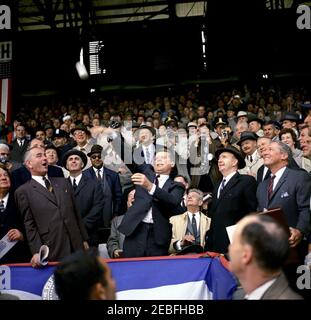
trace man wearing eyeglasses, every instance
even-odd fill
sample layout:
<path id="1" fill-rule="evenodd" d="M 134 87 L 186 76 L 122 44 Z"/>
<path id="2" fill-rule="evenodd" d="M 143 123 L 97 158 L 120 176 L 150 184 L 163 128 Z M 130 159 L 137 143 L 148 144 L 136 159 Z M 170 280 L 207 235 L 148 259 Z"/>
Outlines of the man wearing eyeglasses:
<path id="1" fill-rule="evenodd" d="M 102 151 L 103 150 L 102 146 L 96 144 L 92 146 L 91 151 L 87 154 L 90 159 L 92 166 L 84 171 L 83 170 L 83 174 L 88 177 L 99 181 L 102 187 L 104 195 L 104 206 L 101 224 L 105 227 L 109 227 L 111 220 L 114 216 L 118 215 L 121 204 L 122 196 L 122 190 L 120 182 L 119 175 L 115 172 L 103 166 Z"/>

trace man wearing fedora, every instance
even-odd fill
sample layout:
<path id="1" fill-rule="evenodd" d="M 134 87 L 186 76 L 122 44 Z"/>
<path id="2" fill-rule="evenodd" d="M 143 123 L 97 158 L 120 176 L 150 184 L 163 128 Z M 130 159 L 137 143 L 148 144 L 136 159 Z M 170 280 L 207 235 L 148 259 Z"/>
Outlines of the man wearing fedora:
<path id="1" fill-rule="evenodd" d="M 239 151 L 233 147 L 228 147 L 226 148 L 218 149 L 215 154 L 218 161 L 218 167 L 223 176 L 222 181 L 216 185 L 213 193 L 211 207 L 209 212 L 209 216 L 211 219 L 211 227 L 207 234 L 205 250 L 221 253 L 227 253 L 228 251 L 229 239 L 226 231 L 226 227 L 234 225 L 242 218 L 249 213 L 256 211 L 257 205 L 256 194 L 257 184 L 255 178 L 249 175 L 240 175 L 237 170 L 245 167 L 245 160 Z"/>
<path id="2" fill-rule="evenodd" d="M 72 139 L 71 144 L 70 141 L 69 133 L 64 130 L 60 129 L 56 129 L 54 134 L 53 137 L 53 145 L 57 148 L 59 156 L 59 160 L 57 164 L 61 166 L 61 162 L 62 158 L 66 152 L 70 150 L 75 146 L 76 146 L 76 142 Z"/>
<path id="3" fill-rule="evenodd" d="M 87 157 L 82 151 L 71 149 L 63 156 L 63 165 L 70 173 L 68 180 L 73 189 L 77 209 L 81 216 L 89 236 L 89 244 L 92 246 L 97 246 L 99 242 L 98 235 L 98 228 L 102 216 L 104 205 L 104 195 L 100 183 L 82 174 L 83 169 L 87 163 Z"/>
<path id="4" fill-rule="evenodd" d="M 238 124 L 240 122 L 248 122 L 248 113 L 245 111 L 239 111 L 237 114 L 237 120 Z"/>
<path id="5" fill-rule="evenodd" d="M 299 122 L 300 122 L 299 116 L 297 113 L 293 112 L 286 112 L 281 120 L 282 126 L 282 128 L 288 128 L 293 129 L 298 139 L 299 136 L 297 127 Z"/>
<path id="6" fill-rule="evenodd" d="M 245 156 L 245 160 L 246 166 L 242 169 L 238 170 L 240 174 L 249 174 L 255 177 L 257 176 L 257 172 L 259 168 L 263 165 L 263 160 L 260 156 L 257 149 L 257 142 L 258 136 L 253 132 L 252 132 L 247 131 L 242 133 L 240 139 L 237 143 L 240 147 L 242 151 Z"/>
<path id="7" fill-rule="evenodd" d="M 119 175 L 115 172 L 105 167 L 103 162 L 102 155 L 103 147 L 97 144 L 92 146 L 91 151 L 87 155 L 90 159 L 92 166 L 89 168 L 83 171 L 83 175 L 88 177 L 99 182 L 102 188 L 104 196 L 104 204 L 102 213 L 101 218 L 101 224 L 105 227 L 109 227 L 113 217 L 118 215 L 120 209 L 122 198 L 122 190 L 120 182 Z"/>
<path id="8" fill-rule="evenodd" d="M 75 149 L 81 151 L 86 155 L 91 151 L 91 147 L 95 144 L 95 141 L 91 136 L 90 132 L 87 127 L 82 124 L 78 124 L 75 128 L 71 130 L 71 134 L 72 134 L 74 139 L 77 144 L 74 148 Z M 87 157 L 87 163 L 83 170 L 85 170 L 90 167 L 91 167 L 91 162 Z"/>
<path id="9" fill-rule="evenodd" d="M 249 116 L 249 122 L 248 120 L 249 126 L 249 131 L 254 132 L 259 137 L 263 137 L 264 135 L 264 130 L 263 132 L 262 127 L 264 123 L 264 121 L 263 120 L 255 116 Z"/>

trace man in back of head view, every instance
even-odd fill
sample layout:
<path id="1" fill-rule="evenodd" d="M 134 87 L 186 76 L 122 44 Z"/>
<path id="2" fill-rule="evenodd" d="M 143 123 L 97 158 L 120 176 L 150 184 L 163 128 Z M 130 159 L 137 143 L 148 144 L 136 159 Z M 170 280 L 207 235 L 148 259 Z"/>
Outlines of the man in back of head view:
<path id="1" fill-rule="evenodd" d="M 90 250 L 88 251 L 79 251 L 65 258 L 57 268 L 54 273 L 55 289 L 60 300 L 73 300 L 77 301 L 82 300 L 115 300 L 115 282 L 112 277 L 110 269 L 103 259 L 99 257 L 96 251 Z"/>
<path id="2" fill-rule="evenodd" d="M 273 218 L 265 215 L 250 215 L 239 221 L 234 232 L 233 240 L 229 247 L 230 263 L 230 269 L 238 278 L 246 294 L 244 298 L 248 300 L 271 299 L 303 299 L 290 288 L 287 279 L 281 270 L 289 254 L 289 245 L 288 236 L 283 227 L 276 222 Z"/>

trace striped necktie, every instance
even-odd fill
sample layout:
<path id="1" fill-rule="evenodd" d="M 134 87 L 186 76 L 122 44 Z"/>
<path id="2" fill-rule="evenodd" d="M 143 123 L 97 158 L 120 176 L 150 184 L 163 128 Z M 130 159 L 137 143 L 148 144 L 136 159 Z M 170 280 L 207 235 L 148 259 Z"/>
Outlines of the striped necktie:
<path id="1" fill-rule="evenodd" d="M 49 180 L 44 176 L 43 175 L 43 180 L 47 189 L 49 192 L 53 192 L 53 189 L 51 184 Z"/>
<path id="2" fill-rule="evenodd" d="M 219 199 L 221 195 L 225 186 L 226 180 L 227 179 L 223 179 L 220 186 L 219 191 L 219 197 L 218 197 Z"/>
<path id="3" fill-rule="evenodd" d="M 274 180 L 276 176 L 275 175 L 271 175 L 268 185 L 268 199 L 271 200 L 273 192 L 273 188 Z"/>
<path id="4" fill-rule="evenodd" d="M 98 169 L 97 172 L 97 179 L 100 180 L 102 179 L 100 169 Z"/>
<path id="5" fill-rule="evenodd" d="M 0 213 L 4 212 L 5 209 L 4 204 L 4 200 L 1 200 L 0 203 Z"/>

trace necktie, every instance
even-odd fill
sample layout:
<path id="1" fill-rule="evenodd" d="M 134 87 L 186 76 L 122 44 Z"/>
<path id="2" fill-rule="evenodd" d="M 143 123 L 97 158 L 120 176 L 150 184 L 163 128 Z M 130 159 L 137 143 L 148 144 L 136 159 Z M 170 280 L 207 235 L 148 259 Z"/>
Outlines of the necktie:
<path id="1" fill-rule="evenodd" d="M 4 205 L 4 201 L 2 199 L 0 202 L 0 212 L 2 213 L 5 209 Z"/>
<path id="2" fill-rule="evenodd" d="M 77 188 L 76 180 L 74 177 L 73 182 L 73 188 L 75 192 Z"/>
<path id="3" fill-rule="evenodd" d="M 195 237 L 195 243 L 197 239 L 197 226 L 195 216 L 195 214 L 193 214 L 191 223 L 192 225 L 193 233 L 194 239 Z"/>
<path id="4" fill-rule="evenodd" d="M 249 157 L 249 161 L 252 162 L 253 160 L 251 154 Z"/>
<path id="5" fill-rule="evenodd" d="M 275 176 L 276 175 L 271 175 L 270 180 L 269 178 L 268 191 L 268 198 L 270 201 L 273 193 L 273 187 Z"/>
<path id="6" fill-rule="evenodd" d="M 21 138 L 19 141 L 19 146 L 22 147 L 23 145 L 23 140 Z"/>
<path id="7" fill-rule="evenodd" d="M 220 186 L 219 192 L 219 196 L 218 199 L 220 197 L 222 193 L 225 186 L 226 180 L 227 179 L 223 179 Z"/>
<path id="8" fill-rule="evenodd" d="M 53 192 L 53 189 L 51 184 L 49 180 L 45 177 L 43 177 L 43 180 L 47 189 L 49 192 Z"/>
<path id="9" fill-rule="evenodd" d="M 100 180 L 102 179 L 100 169 L 98 169 L 97 172 L 97 179 Z"/>
<path id="10" fill-rule="evenodd" d="M 146 148 L 146 155 L 145 153 L 146 157 L 146 163 L 149 164 L 150 164 L 150 153 L 149 148 Z"/>
<path id="11" fill-rule="evenodd" d="M 159 180 L 158 180 L 160 176 L 161 175 L 156 175 L 154 182 L 154 183 L 157 187 L 159 184 Z"/>

